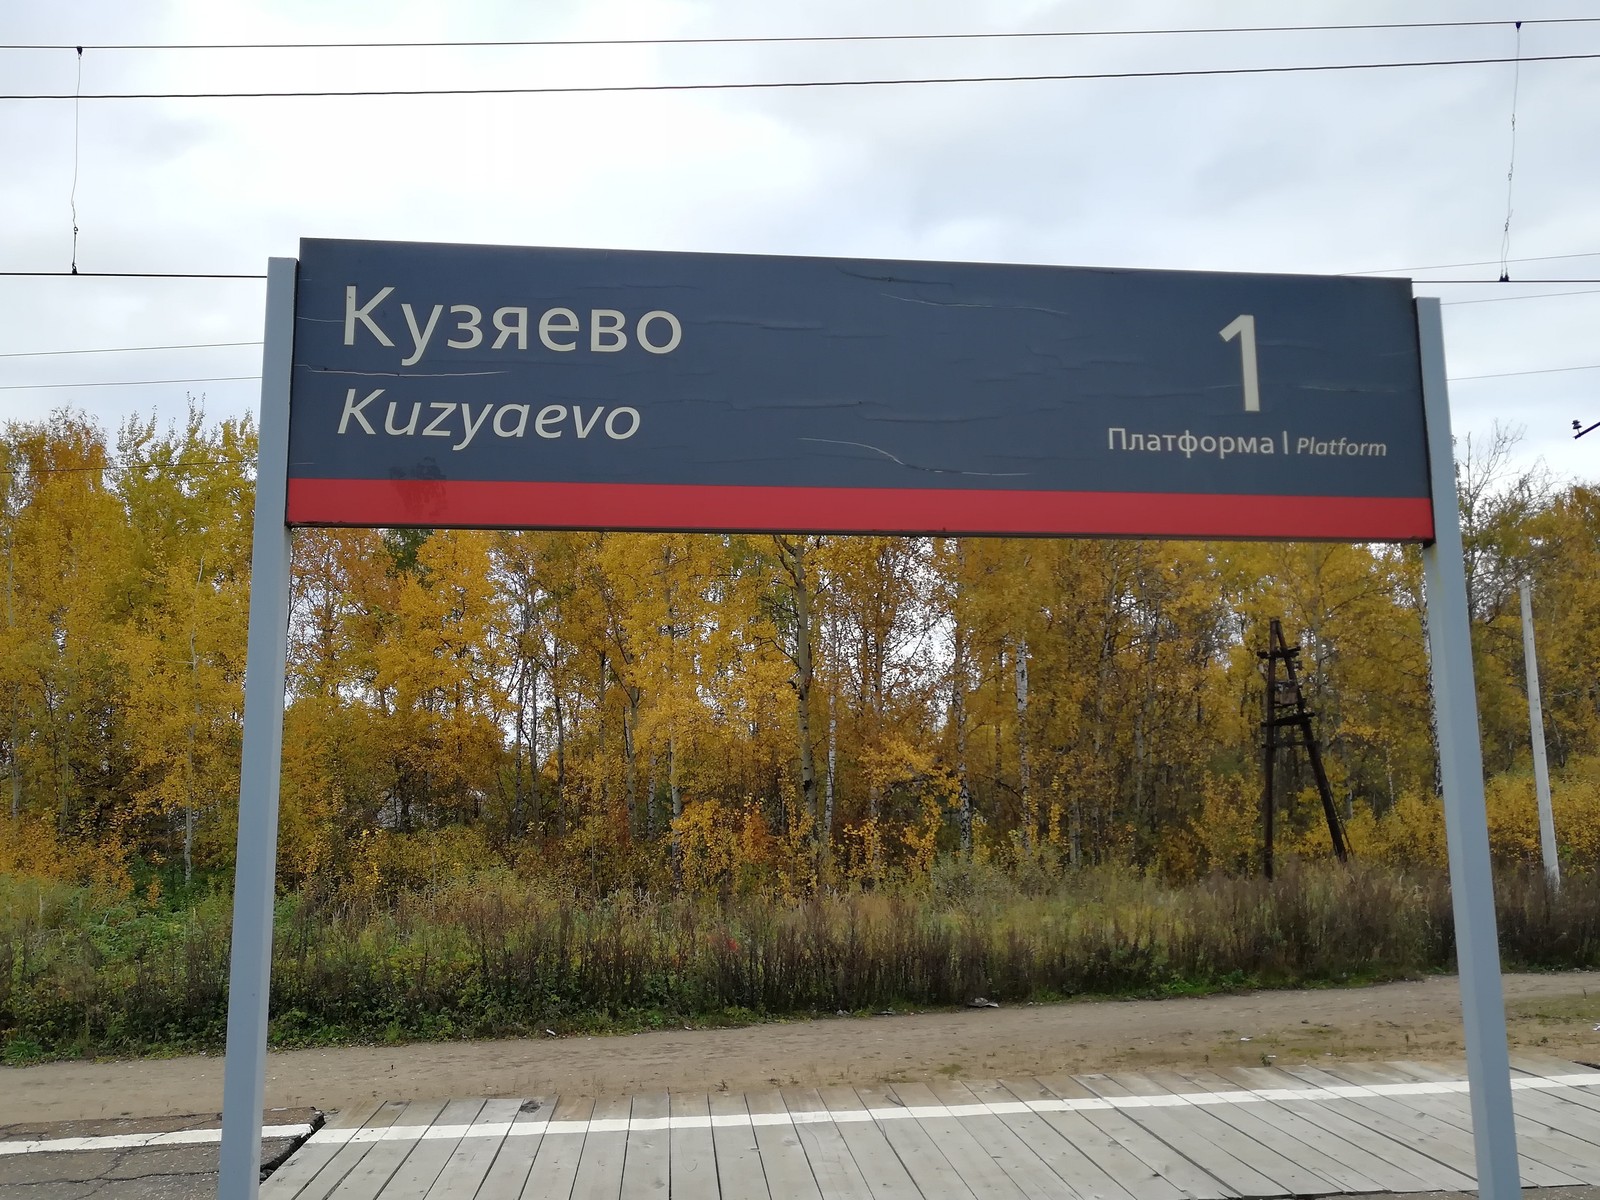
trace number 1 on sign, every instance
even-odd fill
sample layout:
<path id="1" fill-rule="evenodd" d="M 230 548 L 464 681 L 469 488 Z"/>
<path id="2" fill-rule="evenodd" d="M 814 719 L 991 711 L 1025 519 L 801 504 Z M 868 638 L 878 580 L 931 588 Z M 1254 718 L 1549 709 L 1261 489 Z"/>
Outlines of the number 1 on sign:
<path id="1" fill-rule="evenodd" d="M 1231 341 L 1239 337 L 1242 362 L 1244 409 L 1248 412 L 1260 412 L 1260 400 L 1257 361 L 1255 319 L 1253 315 L 1241 314 L 1219 332 L 1224 341 Z"/>

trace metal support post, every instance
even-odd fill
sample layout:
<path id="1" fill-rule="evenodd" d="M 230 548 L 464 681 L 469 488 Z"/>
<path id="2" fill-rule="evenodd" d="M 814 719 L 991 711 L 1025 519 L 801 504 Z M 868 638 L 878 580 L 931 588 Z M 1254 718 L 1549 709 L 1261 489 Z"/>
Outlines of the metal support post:
<path id="1" fill-rule="evenodd" d="M 1490 853 L 1488 842 L 1481 747 L 1447 389 L 1441 315 L 1437 298 L 1416 299 L 1434 518 L 1434 542 L 1423 549 L 1429 647 L 1444 804 L 1479 1196 L 1484 1200 L 1520 1200 L 1520 1187 Z"/>
<path id="2" fill-rule="evenodd" d="M 1525 579 L 1520 586 L 1520 594 L 1531 741 L 1543 865 L 1551 889 L 1560 889 L 1560 869 L 1553 820 L 1553 814 L 1542 710 L 1531 601 L 1531 583 Z"/>
<path id="3" fill-rule="evenodd" d="M 274 904 L 290 574 L 290 535 L 285 523 L 290 385 L 297 260 L 277 257 L 269 260 L 255 502 L 240 790 L 218 1200 L 255 1200 L 259 1182 Z"/>

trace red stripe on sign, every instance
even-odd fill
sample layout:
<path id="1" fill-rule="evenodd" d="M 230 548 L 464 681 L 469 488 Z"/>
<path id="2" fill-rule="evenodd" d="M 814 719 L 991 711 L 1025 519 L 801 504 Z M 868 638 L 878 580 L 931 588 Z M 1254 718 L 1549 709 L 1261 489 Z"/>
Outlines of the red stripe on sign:
<path id="1" fill-rule="evenodd" d="M 1428 541 L 1434 536 L 1429 499 L 1038 491 L 401 480 L 350 480 L 295 478 L 288 481 L 287 522 L 292 525 L 727 531 L 1317 539 L 1356 541 Z"/>

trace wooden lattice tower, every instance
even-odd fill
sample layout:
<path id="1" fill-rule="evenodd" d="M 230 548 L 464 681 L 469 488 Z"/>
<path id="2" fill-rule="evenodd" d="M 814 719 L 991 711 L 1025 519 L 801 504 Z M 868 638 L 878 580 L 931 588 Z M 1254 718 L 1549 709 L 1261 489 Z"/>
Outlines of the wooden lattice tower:
<path id="1" fill-rule="evenodd" d="M 1298 670 L 1299 646 L 1287 646 L 1279 619 L 1270 621 L 1269 647 L 1256 653 L 1264 662 L 1265 679 L 1263 735 L 1263 865 L 1266 878 L 1274 878 L 1275 764 L 1279 748 L 1305 748 L 1310 761 L 1336 856 L 1342 863 L 1348 860 L 1348 850 L 1312 722 L 1313 713 L 1306 707 Z M 1283 677 L 1279 678 L 1279 663 L 1283 668 Z"/>

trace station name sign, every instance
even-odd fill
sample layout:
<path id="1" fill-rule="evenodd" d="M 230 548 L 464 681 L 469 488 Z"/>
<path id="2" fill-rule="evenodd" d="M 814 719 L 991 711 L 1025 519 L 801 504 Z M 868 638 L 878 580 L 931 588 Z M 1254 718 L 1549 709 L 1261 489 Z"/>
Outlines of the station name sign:
<path id="1" fill-rule="evenodd" d="M 1425 541 L 1433 536 L 1417 330 L 1409 283 L 1403 280 L 312 240 L 302 242 L 295 307 L 286 520 L 295 525 L 1146 536 Z"/>

